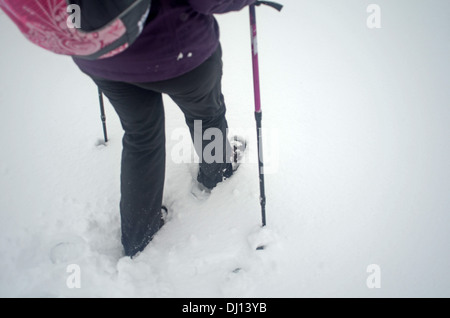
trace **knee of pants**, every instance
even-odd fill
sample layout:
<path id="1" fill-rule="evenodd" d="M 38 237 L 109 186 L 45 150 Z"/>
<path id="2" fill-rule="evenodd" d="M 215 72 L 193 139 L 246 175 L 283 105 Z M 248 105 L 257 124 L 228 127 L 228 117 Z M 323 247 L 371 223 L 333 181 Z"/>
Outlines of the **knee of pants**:
<path id="1" fill-rule="evenodd" d="M 129 150 L 140 151 L 150 150 L 154 150 L 165 147 L 165 131 L 164 126 L 159 129 L 144 129 L 137 131 L 125 131 L 123 138 L 123 146 Z"/>
<path id="2" fill-rule="evenodd" d="M 203 92 L 198 96 L 170 96 L 174 101 L 180 108 L 184 114 L 186 118 L 192 118 L 206 120 L 211 120 L 215 118 L 223 117 L 226 111 L 226 107 L 223 94 L 221 93 L 220 84 L 221 83 L 217 83 L 215 87 L 207 92 L 208 93 Z"/>

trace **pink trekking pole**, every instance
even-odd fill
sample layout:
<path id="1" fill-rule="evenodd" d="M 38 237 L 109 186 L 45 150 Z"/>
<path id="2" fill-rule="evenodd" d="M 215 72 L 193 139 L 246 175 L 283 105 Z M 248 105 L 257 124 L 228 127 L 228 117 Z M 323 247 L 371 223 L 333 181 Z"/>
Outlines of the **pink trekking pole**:
<path id="1" fill-rule="evenodd" d="M 255 111 L 255 116 L 257 128 L 257 139 L 258 157 L 259 173 L 260 195 L 260 200 L 262 216 L 262 226 L 266 226 L 266 210 L 265 212 L 266 202 L 264 176 L 263 144 L 262 146 L 262 115 L 260 91 L 259 68 L 258 52 L 257 35 L 256 14 L 255 6 L 258 6 L 262 4 L 267 5 L 281 12 L 283 6 L 277 3 L 266 1 L 256 1 L 254 4 L 250 5 L 250 15 L 251 37 L 252 54 L 253 74 L 254 89 Z"/>

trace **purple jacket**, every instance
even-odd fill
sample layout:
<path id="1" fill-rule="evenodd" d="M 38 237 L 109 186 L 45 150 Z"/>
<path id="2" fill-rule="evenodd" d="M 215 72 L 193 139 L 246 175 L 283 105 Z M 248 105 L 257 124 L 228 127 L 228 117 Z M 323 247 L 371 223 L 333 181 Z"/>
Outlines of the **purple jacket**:
<path id="1" fill-rule="evenodd" d="M 152 4 L 151 19 L 137 40 L 125 51 L 115 56 L 109 58 L 96 60 L 87 60 L 74 58 L 75 63 L 86 74 L 106 79 L 125 82 L 152 82 L 166 80 L 179 76 L 192 70 L 200 65 L 214 53 L 219 44 L 219 28 L 213 14 L 240 10 L 247 5 L 254 3 L 257 0 L 153 0 Z"/>

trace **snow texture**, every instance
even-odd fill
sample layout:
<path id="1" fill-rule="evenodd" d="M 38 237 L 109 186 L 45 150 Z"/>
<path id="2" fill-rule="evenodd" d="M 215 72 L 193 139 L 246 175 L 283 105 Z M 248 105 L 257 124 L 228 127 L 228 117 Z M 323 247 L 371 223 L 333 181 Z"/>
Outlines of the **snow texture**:
<path id="1" fill-rule="evenodd" d="M 180 142 L 180 131 L 187 133 L 182 114 L 172 101 L 166 98 L 168 160 L 164 201 L 170 210 L 167 223 L 143 252 L 134 259 L 122 257 L 118 203 L 122 128 L 110 104 L 106 101 L 107 122 L 110 141 L 106 146 L 101 142 L 102 133 L 96 88 L 88 77 L 80 73 L 70 58 L 55 55 L 29 44 L 4 14 L 0 12 L 0 117 L 2 121 L 0 128 L 0 297 L 450 297 L 450 124 L 449 56 L 450 4 L 447 0 L 413 1 L 376 1 L 381 9 L 381 29 L 371 29 L 366 26 L 368 1 L 302 0 L 284 0 L 285 8 L 280 14 L 269 8 L 257 7 L 263 119 L 264 150 L 266 158 L 267 228 L 261 228 L 253 98 L 248 10 L 219 16 L 224 56 L 224 89 L 231 133 L 245 134 L 249 141 L 249 157 L 234 177 L 214 189 L 208 201 L 198 202 L 189 193 L 196 167 L 194 163 L 180 163 L 171 159 Z M 368 281 L 375 275 L 367 268 L 379 268 L 380 288 L 369 288 Z M 78 279 L 80 288 L 69 288 L 73 279 Z M 254 251 L 261 242 L 268 247 L 262 251 Z"/>

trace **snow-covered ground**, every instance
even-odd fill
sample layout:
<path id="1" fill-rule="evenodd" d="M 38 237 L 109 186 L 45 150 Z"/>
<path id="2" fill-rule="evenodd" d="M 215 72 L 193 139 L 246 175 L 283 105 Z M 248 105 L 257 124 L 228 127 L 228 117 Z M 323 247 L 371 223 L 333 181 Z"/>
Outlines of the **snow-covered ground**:
<path id="1" fill-rule="evenodd" d="M 450 80 L 450 3 L 445 0 L 376 0 L 381 9 L 381 29 L 368 29 L 367 24 L 369 0 L 284 0 L 285 8 L 280 14 L 268 8 L 257 8 L 265 151 L 268 168 L 266 179 L 268 227 L 261 229 L 257 167 L 255 160 L 255 138 L 248 10 L 219 16 L 224 54 L 224 88 L 231 131 L 246 135 L 250 143 L 249 157 L 236 176 L 216 188 L 206 202 L 198 202 L 188 194 L 195 165 L 176 162 L 177 150 L 187 133 L 181 113 L 170 99 L 166 99 L 168 152 L 165 200 L 170 209 L 169 221 L 145 250 L 133 260 L 121 256 L 119 212 L 119 175 L 122 130 L 110 103 L 106 104 L 109 144 L 101 145 L 102 133 L 96 89 L 90 79 L 80 73 L 69 58 L 51 54 L 27 42 L 4 14 L 0 12 L 0 152 L 0 297 L 432 297 L 450 297 Z M 258 243 L 267 243 L 265 251 L 254 251 Z M 80 288 L 71 288 L 72 278 L 79 278 Z"/>

